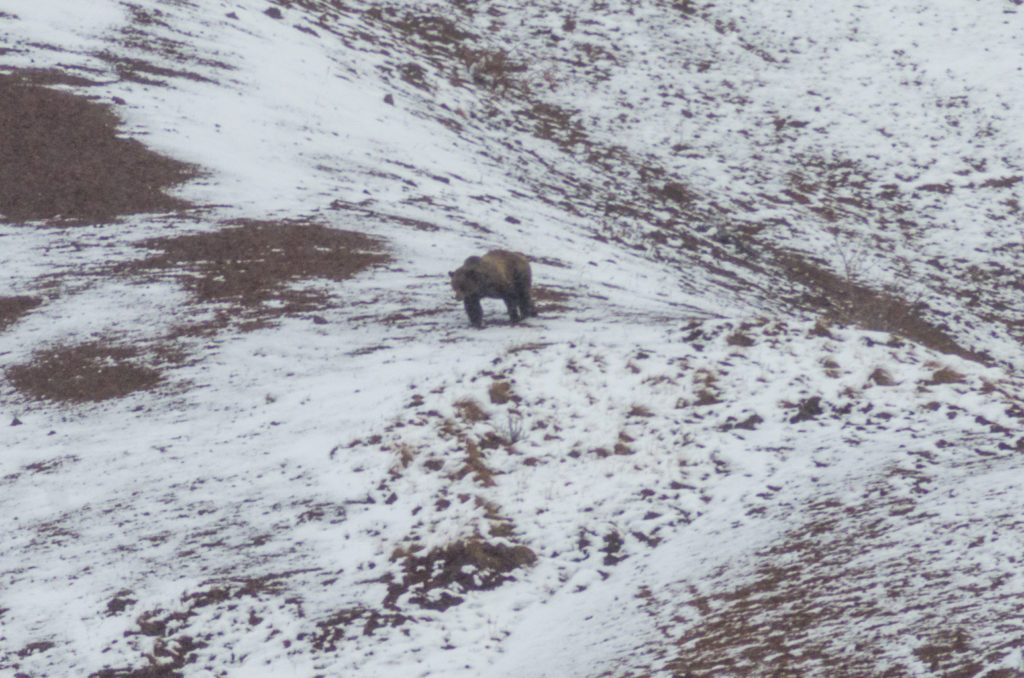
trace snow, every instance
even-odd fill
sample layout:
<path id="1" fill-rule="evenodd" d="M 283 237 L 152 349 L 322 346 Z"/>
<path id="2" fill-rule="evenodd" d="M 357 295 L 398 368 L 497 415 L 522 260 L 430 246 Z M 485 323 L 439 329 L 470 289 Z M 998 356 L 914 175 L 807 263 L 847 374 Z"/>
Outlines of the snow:
<path id="1" fill-rule="evenodd" d="M 135 280 L 110 273 L 112 266 L 145 257 L 144 239 L 218 230 L 238 219 L 309 221 L 381 238 L 393 260 L 345 280 L 295 283 L 329 291 L 331 305 L 243 330 L 237 323 L 173 344 L 189 357 L 166 368 L 159 388 L 96 403 L 72 404 L 32 399 L 7 380 L 0 384 L 1 413 L 22 425 L 0 427 L 0 646 L 0 673 L 86 675 L 166 664 L 185 676 L 512 676 L 743 675 L 773 669 L 808 675 L 929 675 L 954 668 L 1021 670 L 1020 540 L 1015 498 L 1020 469 L 1019 214 L 1021 183 L 985 188 L 984 182 L 1020 175 L 1024 102 L 1017 9 L 1009 3 L 977 5 L 968 18 L 960 3 L 692 3 L 618 1 L 569 7 L 552 3 L 399 3 L 382 15 L 361 2 L 280 4 L 281 21 L 256 0 L 192 3 L 9 0 L 0 18 L 3 68 L 55 68 L 102 84 L 64 88 L 114 105 L 126 134 L 201 171 L 171 193 L 196 206 L 175 215 L 126 215 L 113 224 L 78 226 L 0 225 L 1 295 L 36 294 L 45 302 L 0 333 L 0 356 L 5 371 L 48 347 L 97 341 L 157 347 L 181 327 L 232 307 L 196 304 L 175 277 Z M 920 300 L 958 343 L 995 359 L 982 365 L 885 332 L 827 323 L 795 299 L 802 288 L 773 269 L 771 247 L 790 247 L 836 272 Z M 484 301 L 487 327 L 473 330 L 449 292 L 446 272 L 492 246 L 528 252 L 536 285 L 554 296 L 538 318 L 510 327 L 498 301 Z M 449 585 L 421 592 L 403 580 L 409 559 L 473 540 L 528 548 L 537 558 L 488 591 Z M 506 51 L 526 67 L 511 93 L 472 84 L 467 66 L 409 17 L 449 21 L 470 33 L 475 48 Z M 180 74 L 126 78 L 118 60 L 136 59 Z M 678 181 L 698 197 L 682 208 L 657 191 Z M 713 241 L 715 232 L 751 234 L 747 251 Z M 400 75 L 409 63 L 423 67 L 427 89 Z M 566 115 L 560 124 L 530 112 L 540 102 Z M 514 398 L 495 403 L 490 388 L 503 381 Z M 934 378 L 945 367 L 963 377 L 949 382 Z M 442 593 L 463 601 L 438 610 Z M 948 182 L 949 193 L 919 189 Z"/>

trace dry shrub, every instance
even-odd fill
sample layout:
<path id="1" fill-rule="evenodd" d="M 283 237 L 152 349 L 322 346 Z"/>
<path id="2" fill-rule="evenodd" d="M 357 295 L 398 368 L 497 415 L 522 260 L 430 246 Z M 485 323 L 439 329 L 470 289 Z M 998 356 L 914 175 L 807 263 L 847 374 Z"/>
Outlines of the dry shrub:
<path id="1" fill-rule="evenodd" d="M 485 86 L 498 90 L 505 90 L 514 84 L 514 75 L 528 70 L 525 64 L 512 61 L 504 51 L 476 49 L 460 47 L 457 55 L 469 72 L 474 84 Z"/>
<path id="2" fill-rule="evenodd" d="M 498 438 L 507 446 L 512 446 L 524 437 L 524 422 L 522 416 L 515 412 L 511 411 L 507 413 L 506 423 Z"/>

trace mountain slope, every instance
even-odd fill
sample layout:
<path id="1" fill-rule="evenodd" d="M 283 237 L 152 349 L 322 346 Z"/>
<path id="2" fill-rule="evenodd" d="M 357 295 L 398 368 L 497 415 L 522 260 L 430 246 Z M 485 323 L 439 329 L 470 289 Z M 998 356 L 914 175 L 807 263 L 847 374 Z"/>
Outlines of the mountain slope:
<path id="1" fill-rule="evenodd" d="M 10 519 L 0 543 L 0 669 L 22 675 L 626 676 L 665 675 L 1016 675 L 1021 669 L 1019 538 L 1012 505 L 1021 449 L 1019 252 L 1022 94 L 1016 6 L 897 3 L 882 8 L 814 3 L 613 2 L 592 4 L 283 2 L 12 2 L 1 14 L 4 112 L 27 132 L 0 148 L 0 166 L 37 199 L 0 204 L 5 284 L 0 293 L 1 404 L 13 425 L 0 430 L 0 511 Z M 485 303 L 487 328 L 472 330 L 449 290 L 445 272 L 492 246 L 524 251 L 532 257 L 540 317 L 513 327 Z"/>

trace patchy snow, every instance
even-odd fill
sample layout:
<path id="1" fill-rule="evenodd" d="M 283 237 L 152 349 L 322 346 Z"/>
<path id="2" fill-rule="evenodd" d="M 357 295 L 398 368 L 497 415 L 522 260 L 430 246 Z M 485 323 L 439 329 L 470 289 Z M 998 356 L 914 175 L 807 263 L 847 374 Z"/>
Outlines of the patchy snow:
<path id="1" fill-rule="evenodd" d="M 126 135 L 197 170 L 170 193 L 192 205 L 170 214 L 126 214 L 110 223 L 0 223 L 1 299 L 33 296 L 38 306 L 0 319 L 0 516 L 0 671 L 16 675 L 130 675 L 337 676 L 1021 675 L 1024 631 L 1016 493 L 1022 465 L 1020 219 L 1024 74 L 1016 3 L 930 4 L 607 2 L 360 3 L 8 0 L 0 16 L 2 70 L 113 106 Z M 164 267 L 139 268 L 164 239 L 223 233 L 262 239 L 261 224 L 361 233 L 377 240 L 357 247 L 389 255 L 348 276 L 297 273 L 246 298 L 197 293 L 271 267 L 278 246 L 248 260 L 234 250 Z M 540 317 L 509 326 L 499 301 L 484 301 L 487 327 L 473 330 L 449 291 L 446 271 L 495 246 L 531 256 Z M 34 397 L 23 375 L 79 346 L 103 347 L 89 369 L 155 369 L 159 385 L 94 402 Z"/>

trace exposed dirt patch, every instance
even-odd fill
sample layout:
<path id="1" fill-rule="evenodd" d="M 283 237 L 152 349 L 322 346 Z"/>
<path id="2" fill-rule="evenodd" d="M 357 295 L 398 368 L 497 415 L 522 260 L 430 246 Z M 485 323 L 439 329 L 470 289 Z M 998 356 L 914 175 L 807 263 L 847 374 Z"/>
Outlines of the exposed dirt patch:
<path id="1" fill-rule="evenodd" d="M 137 274 L 158 271 L 175 276 L 192 294 L 197 303 L 227 303 L 234 307 L 233 313 L 261 321 L 321 309 L 331 305 L 332 297 L 327 291 L 312 289 L 295 289 L 294 283 L 316 279 L 338 281 L 345 280 L 370 267 L 390 261 L 381 242 L 358 233 L 333 229 L 321 225 L 296 222 L 241 221 L 219 231 L 145 240 L 139 246 L 163 252 L 119 268 L 119 272 Z M 229 323 L 231 313 L 218 322 Z"/>
<path id="2" fill-rule="evenodd" d="M 25 466 L 20 471 L 25 474 L 47 474 L 54 473 L 65 467 L 76 463 L 80 461 L 79 457 L 75 455 L 67 455 L 55 458 L 32 463 Z"/>
<path id="3" fill-rule="evenodd" d="M 0 296 L 0 331 L 17 321 L 23 315 L 40 304 L 42 300 L 36 297 L 24 296 Z"/>
<path id="4" fill-rule="evenodd" d="M 203 57 L 197 54 L 191 34 L 173 26 L 174 20 L 166 9 L 156 8 L 148 9 L 132 3 L 125 3 L 127 22 L 118 28 L 116 36 L 111 36 L 118 44 L 128 50 L 103 51 L 94 55 L 109 64 L 121 79 L 151 85 L 167 85 L 169 80 L 181 78 L 197 82 L 215 82 L 211 78 L 198 72 L 184 68 L 169 68 L 154 62 L 166 63 L 170 61 L 183 67 L 202 67 L 206 72 L 235 70 L 232 66 L 224 62 Z M 140 58 L 129 58 L 121 55 L 124 51 L 156 57 L 151 61 Z"/>
<path id="5" fill-rule="evenodd" d="M 467 541 L 459 541 L 442 548 L 435 548 L 424 556 L 407 555 L 403 563 L 404 575 L 401 582 L 390 584 L 388 593 L 384 601 L 385 606 L 394 607 L 402 596 L 409 594 L 409 601 L 423 608 L 441 611 L 462 602 L 463 598 L 453 593 L 477 590 L 491 590 L 512 579 L 509 573 L 518 568 L 534 564 L 537 558 L 531 550 L 524 546 L 509 546 L 501 544 L 493 544 L 477 539 Z"/>
<path id="6" fill-rule="evenodd" d="M 6 377 L 16 389 L 29 396 L 64 402 L 96 402 L 126 395 L 135 391 L 150 389 L 159 384 L 162 378 L 160 369 L 154 365 L 154 358 L 145 359 L 138 348 L 101 342 L 57 347 L 38 352 L 28 363 L 12 366 L 6 370 Z"/>
<path id="7" fill-rule="evenodd" d="M 173 667 L 174 666 L 155 664 L 137 669 L 105 669 L 89 675 L 89 678 L 181 678 L 185 675 Z"/>
<path id="8" fill-rule="evenodd" d="M 181 595 L 181 605 L 173 611 L 163 609 L 147 610 L 138 615 L 135 628 L 125 632 L 125 636 L 144 636 L 152 639 L 152 652 L 146 654 L 148 664 L 138 668 L 105 668 L 91 674 L 89 678 L 176 678 L 184 675 L 180 670 L 187 664 L 197 662 L 197 653 L 208 646 L 211 640 L 224 631 L 212 630 L 205 625 L 193 630 L 189 625 L 202 608 L 214 606 L 228 617 L 245 601 L 255 603 L 264 599 L 283 596 L 291 577 L 313 571 L 306 569 L 235 579 L 204 582 L 201 588 Z M 108 605 L 108 614 L 116 614 L 135 604 L 130 591 L 121 591 Z M 264 621 L 250 606 L 247 621 L 249 626 L 255 626 Z M 298 598 L 285 598 L 283 604 L 296 607 L 298 617 L 303 616 Z M 271 635 L 277 635 L 281 631 L 273 630 Z"/>
<path id="9" fill-rule="evenodd" d="M 572 298 L 571 294 L 547 287 L 539 286 L 535 286 L 532 291 L 532 296 L 538 313 L 543 313 L 549 315 L 556 315 L 568 311 L 572 309 L 568 302 Z"/>
<path id="10" fill-rule="evenodd" d="M 311 643 L 315 650 L 331 652 L 338 650 L 339 644 L 354 635 L 370 636 L 376 630 L 383 627 L 397 627 L 412 619 L 399 613 L 383 613 L 364 607 L 355 607 L 338 611 L 326 619 L 317 623 L 317 632 L 312 635 Z M 358 634 L 354 633 L 353 629 L 358 630 Z"/>
<path id="11" fill-rule="evenodd" d="M 74 87 L 85 87 L 98 85 L 102 83 L 84 77 L 73 75 L 57 69 L 30 68 L 17 70 L 14 75 L 23 83 L 38 85 L 66 85 Z"/>
<path id="12" fill-rule="evenodd" d="M 379 6 L 370 8 L 364 15 L 366 19 L 383 23 L 399 31 L 412 43 L 430 55 L 448 55 L 465 40 L 475 38 L 472 34 L 461 29 L 451 20 L 445 17 L 422 14 L 387 6 Z"/>
<path id="13" fill-rule="evenodd" d="M 39 71 L 30 71 L 24 77 L 18 73 L 0 75 L 0 126 L 5 132 L 0 138 L 0 217 L 10 221 L 57 219 L 73 222 L 109 222 L 121 215 L 145 212 L 164 212 L 188 207 L 185 202 L 166 195 L 162 190 L 187 179 L 195 173 L 189 166 L 153 153 L 137 141 L 118 136 L 118 120 L 107 107 L 74 95 L 35 85 L 41 78 Z"/>
<path id="14" fill-rule="evenodd" d="M 17 656 L 21 658 L 24 658 L 37 653 L 45 652 L 54 647 L 54 643 L 50 641 L 39 641 L 30 643 L 16 652 Z"/>
<path id="15" fill-rule="evenodd" d="M 874 290 L 825 269 L 794 253 L 779 250 L 775 253 L 788 276 L 815 292 L 804 300 L 821 308 L 829 318 L 837 322 L 853 324 L 871 330 L 885 331 L 902 336 L 938 351 L 986 364 L 992 359 L 986 354 L 963 347 L 948 333 L 925 318 L 920 308 L 897 296 Z"/>
<path id="16" fill-rule="evenodd" d="M 898 468 L 889 477 L 866 486 L 863 496 L 848 503 L 831 497 L 809 504 L 802 513 L 808 520 L 773 546 L 763 549 L 755 574 L 748 582 L 703 597 L 694 588 L 688 604 L 696 618 L 678 640 L 678 656 L 665 667 L 676 674 L 689 676 L 752 675 L 906 676 L 920 672 L 885 651 L 885 647 L 904 646 L 935 676 L 974 676 L 1020 644 L 1022 596 L 1010 583 L 1016 568 L 1010 563 L 988 562 L 970 550 L 978 544 L 960 515 L 935 512 L 942 499 L 928 503 L 932 480 L 920 469 Z M 1020 526 L 1017 514 L 1000 515 L 984 533 L 994 535 Z M 1004 471 L 1020 467 L 1013 455 L 987 462 Z M 727 583 L 734 573 L 723 566 L 720 580 Z M 892 547 L 910 533 L 916 543 Z M 1018 671 L 1002 673 L 994 671 L 985 675 L 1020 675 Z M 956 550 L 944 558 L 937 555 L 950 547 Z M 976 629 L 999 629 L 994 633 L 977 634 Z"/>

